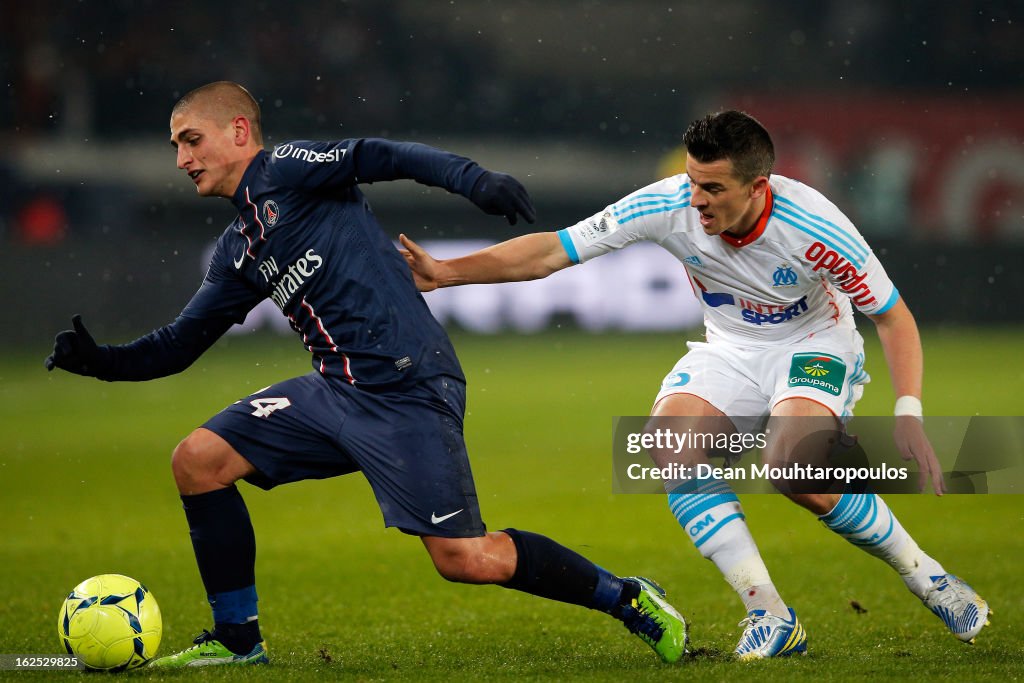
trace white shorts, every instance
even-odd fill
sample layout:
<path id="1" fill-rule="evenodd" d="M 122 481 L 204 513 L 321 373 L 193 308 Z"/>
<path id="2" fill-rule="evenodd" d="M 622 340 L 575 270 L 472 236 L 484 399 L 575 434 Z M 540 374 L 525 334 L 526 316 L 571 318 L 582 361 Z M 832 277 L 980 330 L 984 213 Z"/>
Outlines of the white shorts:
<path id="1" fill-rule="evenodd" d="M 734 345 L 717 341 L 713 343 L 688 342 L 689 352 L 679 360 L 663 381 L 655 403 L 672 394 L 687 393 L 703 399 L 729 417 L 764 417 L 780 402 L 795 397 L 810 399 L 824 406 L 843 421 L 852 417 L 853 408 L 870 379 L 864 368 L 863 340 L 855 330 L 834 329 L 795 343 L 769 347 L 754 347 Z"/>

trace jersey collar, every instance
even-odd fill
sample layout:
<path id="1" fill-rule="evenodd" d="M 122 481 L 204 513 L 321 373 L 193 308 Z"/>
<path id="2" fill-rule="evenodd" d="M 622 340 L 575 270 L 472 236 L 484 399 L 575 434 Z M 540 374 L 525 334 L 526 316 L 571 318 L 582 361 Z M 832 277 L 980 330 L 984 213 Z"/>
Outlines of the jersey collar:
<path id="1" fill-rule="evenodd" d="M 245 210 L 249 203 L 246 193 L 246 189 L 250 186 L 263 158 L 266 154 L 265 150 L 260 150 L 253 158 L 247 167 L 231 200 L 235 207 L 240 213 Z"/>
<path id="2" fill-rule="evenodd" d="M 764 232 L 768 221 L 772 213 L 774 201 L 770 186 L 766 191 L 766 199 L 765 206 L 753 230 L 743 236 L 738 238 L 723 232 L 719 234 L 722 239 L 732 246 L 737 248 L 745 246 L 751 243 L 760 237 Z"/>

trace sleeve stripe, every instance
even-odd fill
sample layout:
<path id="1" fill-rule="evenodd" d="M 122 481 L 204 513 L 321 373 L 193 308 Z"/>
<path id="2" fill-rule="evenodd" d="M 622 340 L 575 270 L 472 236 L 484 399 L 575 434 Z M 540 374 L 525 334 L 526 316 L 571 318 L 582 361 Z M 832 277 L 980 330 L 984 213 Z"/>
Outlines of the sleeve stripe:
<path id="1" fill-rule="evenodd" d="M 688 199 L 690 195 L 690 187 L 689 183 L 683 183 L 677 192 L 671 193 L 648 193 L 636 195 L 620 202 L 613 206 L 613 211 L 616 216 L 620 216 L 627 212 L 642 206 L 661 203 L 671 203 L 679 201 L 683 199 Z M 653 201 L 641 201 L 641 200 L 653 198 Z"/>
<path id="2" fill-rule="evenodd" d="M 858 256 L 860 261 L 864 261 L 868 255 L 867 247 L 837 225 L 819 216 L 806 211 L 788 199 L 776 195 L 775 199 L 779 210 L 788 213 L 792 218 L 796 219 L 828 236 L 823 241 L 831 241 L 845 246 L 854 254 Z"/>
<path id="3" fill-rule="evenodd" d="M 776 211 L 774 215 L 781 221 L 801 231 L 822 242 L 845 258 L 859 270 L 864 267 L 864 262 L 862 258 L 857 258 L 851 255 L 844 247 L 837 244 L 830 238 L 814 230 L 807 226 L 799 224 L 784 211 L 780 209 Z"/>
<path id="4" fill-rule="evenodd" d="M 618 220 L 621 225 L 643 216 L 652 214 L 665 212 L 677 209 L 689 207 L 691 195 L 687 194 L 682 201 L 677 203 L 664 205 L 656 208 L 641 211 L 637 211 L 628 215 L 620 216 Z M 661 202 L 644 202 L 629 208 L 637 208 L 643 204 L 656 203 Z"/>
<path id="5" fill-rule="evenodd" d="M 568 227 L 557 232 L 559 238 L 562 245 L 571 261 L 575 264 L 580 264 L 580 259 L 576 249 L 568 232 Z"/>
<path id="6" fill-rule="evenodd" d="M 893 307 L 899 298 L 900 295 L 898 290 L 894 285 L 892 293 L 885 303 L 880 308 L 871 314 L 876 315 L 881 314 L 886 312 Z"/>

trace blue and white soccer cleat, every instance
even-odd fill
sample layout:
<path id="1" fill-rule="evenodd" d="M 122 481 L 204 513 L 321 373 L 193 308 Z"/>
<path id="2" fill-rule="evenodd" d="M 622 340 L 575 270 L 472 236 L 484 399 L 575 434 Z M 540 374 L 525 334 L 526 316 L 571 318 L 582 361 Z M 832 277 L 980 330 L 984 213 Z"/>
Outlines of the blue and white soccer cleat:
<path id="1" fill-rule="evenodd" d="M 745 661 L 775 657 L 782 657 L 794 654 L 807 654 L 807 636 L 793 609 L 789 608 L 789 620 L 768 613 L 764 610 L 753 610 L 738 624 L 746 627 L 734 653 L 738 659 Z"/>
<path id="2" fill-rule="evenodd" d="M 990 609 L 986 601 L 968 584 L 953 574 L 946 574 L 928 577 L 932 582 L 923 599 L 924 604 L 945 623 L 954 636 L 963 642 L 972 643 L 980 631 L 989 624 Z"/>

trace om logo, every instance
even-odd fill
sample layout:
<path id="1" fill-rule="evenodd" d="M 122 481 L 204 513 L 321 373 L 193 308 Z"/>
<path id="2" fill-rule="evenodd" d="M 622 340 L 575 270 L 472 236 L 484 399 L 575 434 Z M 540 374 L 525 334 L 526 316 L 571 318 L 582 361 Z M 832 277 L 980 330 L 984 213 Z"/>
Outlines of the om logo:
<path id="1" fill-rule="evenodd" d="M 773 287 L 783 287 L 796 286 L 798 283 L 797 275 L 788 264 L 781 264 L 775 271 L 773 275 Z"/>

